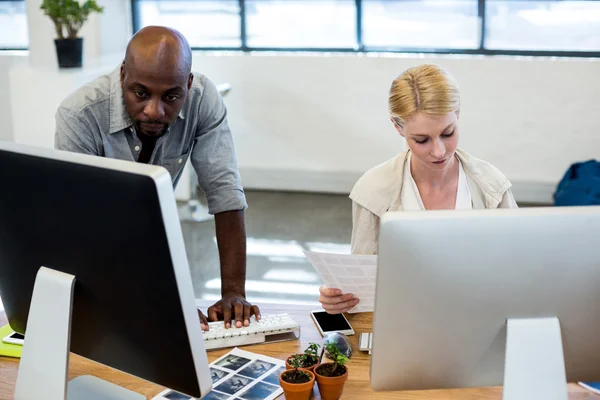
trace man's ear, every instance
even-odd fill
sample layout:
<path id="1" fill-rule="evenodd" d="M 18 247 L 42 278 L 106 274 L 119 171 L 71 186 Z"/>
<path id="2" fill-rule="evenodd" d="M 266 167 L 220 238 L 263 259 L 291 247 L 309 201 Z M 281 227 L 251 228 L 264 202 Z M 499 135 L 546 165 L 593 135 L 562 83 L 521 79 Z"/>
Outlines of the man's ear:
<path id="1" fill-rule="evenodd" d="M 124 88 L 125 70 L 125 66 L 124 63 L 123 63 L 120 68 L 120 76 L 121 88 Z"/>
<path id="2" fill-rule="evenodd" d="M 394 127 L 397 131 L 402 137 L 405 137 L 404 132 L 404 131 L 403 127 L 398 124 L 396 120 L 392 117 L 390 117 L 390 121 L 391 121 Z"/>
<path id="3" fill-rule="evenodd" d="M 188 83 L 188 92 L 191 89 L 193 81 L 194 76 L 193 73 L 191 73 L 189 74 Z"/>

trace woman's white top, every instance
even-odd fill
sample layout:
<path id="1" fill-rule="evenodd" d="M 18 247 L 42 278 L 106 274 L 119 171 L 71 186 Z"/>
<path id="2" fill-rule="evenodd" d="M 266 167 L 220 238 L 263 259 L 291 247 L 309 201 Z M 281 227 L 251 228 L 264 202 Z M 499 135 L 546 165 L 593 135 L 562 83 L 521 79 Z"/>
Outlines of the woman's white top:
<path id="1" fill-rule="evenodd" d="M 406 211 L 420 211 L 425 210 L 425 208 L 416 183 L 412 176 L 410 162 L 411 164 L 411 155 L 409 152 L 404 170 L 404 174 L 401 193 L 401 200 L 402 208 Z M 456 158 L 459 163 L 459 174 L 457 191 L 455 209 L 471 209 L 472 205 L 471 196 L 465 172 L 461 162 L 458 158 Z"/>

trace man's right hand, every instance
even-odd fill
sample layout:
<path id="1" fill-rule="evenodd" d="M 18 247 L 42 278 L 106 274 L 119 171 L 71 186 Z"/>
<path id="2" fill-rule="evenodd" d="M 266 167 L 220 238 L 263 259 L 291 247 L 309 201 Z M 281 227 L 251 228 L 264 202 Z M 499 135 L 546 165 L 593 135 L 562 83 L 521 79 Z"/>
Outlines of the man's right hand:
<path id="1" fill-rule="evenodd" d="M 325 286 L 320 286 L 320 293 L 319 302 L 321 303 L 324 310 L 331 314 L 336 314 L 343 313 L 348 311 L 358 304 L 360 300 L 352 294 L 342 294 L 340 290 L 335 288 L 328 288 Z"/>

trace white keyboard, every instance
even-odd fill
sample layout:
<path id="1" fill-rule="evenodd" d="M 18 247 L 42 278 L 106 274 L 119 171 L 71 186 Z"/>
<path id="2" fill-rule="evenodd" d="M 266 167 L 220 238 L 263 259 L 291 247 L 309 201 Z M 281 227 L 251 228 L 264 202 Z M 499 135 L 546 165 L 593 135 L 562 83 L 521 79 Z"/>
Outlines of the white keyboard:
<path id="1" fill-rule="evenodd" d="M 260 343 L 268 343 L 281 341 L 298 339 L 300 336 L 300 325 L 296 322 L 286 313 L 282 314 L 262 315 L 260 320 L 257 322 L 254 316 L 250 318 L 250 326 L 238 328 L 234 327 L 225 329 L 223 321 L 213 322 L 209 322 L 209 331 L 203 332 L 204 343 L 206 350 L 213 350 L 223 348 L 241 346 Z"/>

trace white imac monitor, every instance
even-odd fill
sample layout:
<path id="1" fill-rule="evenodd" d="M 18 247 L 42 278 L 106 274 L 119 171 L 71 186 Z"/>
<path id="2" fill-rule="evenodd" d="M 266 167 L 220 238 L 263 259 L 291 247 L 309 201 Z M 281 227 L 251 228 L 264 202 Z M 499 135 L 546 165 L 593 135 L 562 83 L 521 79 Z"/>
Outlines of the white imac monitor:
<path id="1" fill-rule="evenodd" d="M 196 398 L 204 397 L 211 389 L 212 385 L 170 174 L 162 167 L 5 143 L 0 143 L 0 289 L 9 323 L 14 330 L 26 336 L 16 384 L 15 400 L 64 399 L 68 391 L 68 400 L 117 399 L 144 399 L 144 396 L 94 377 L 78 377 L 67 384 L 68 359 L 69 350 L 84 357 Z"/>
<path id="2" fill-rule="evenodd" d="M 371 384 L 374 390 L 414 390 L 494 386 L 503 385 L 503 399 L 567 399 L 567 382 L 600 380 L 600 207 L 587 207 L 409 212 L 397 212 L 384 215 L 380 228 L 371 371 Z"/>

